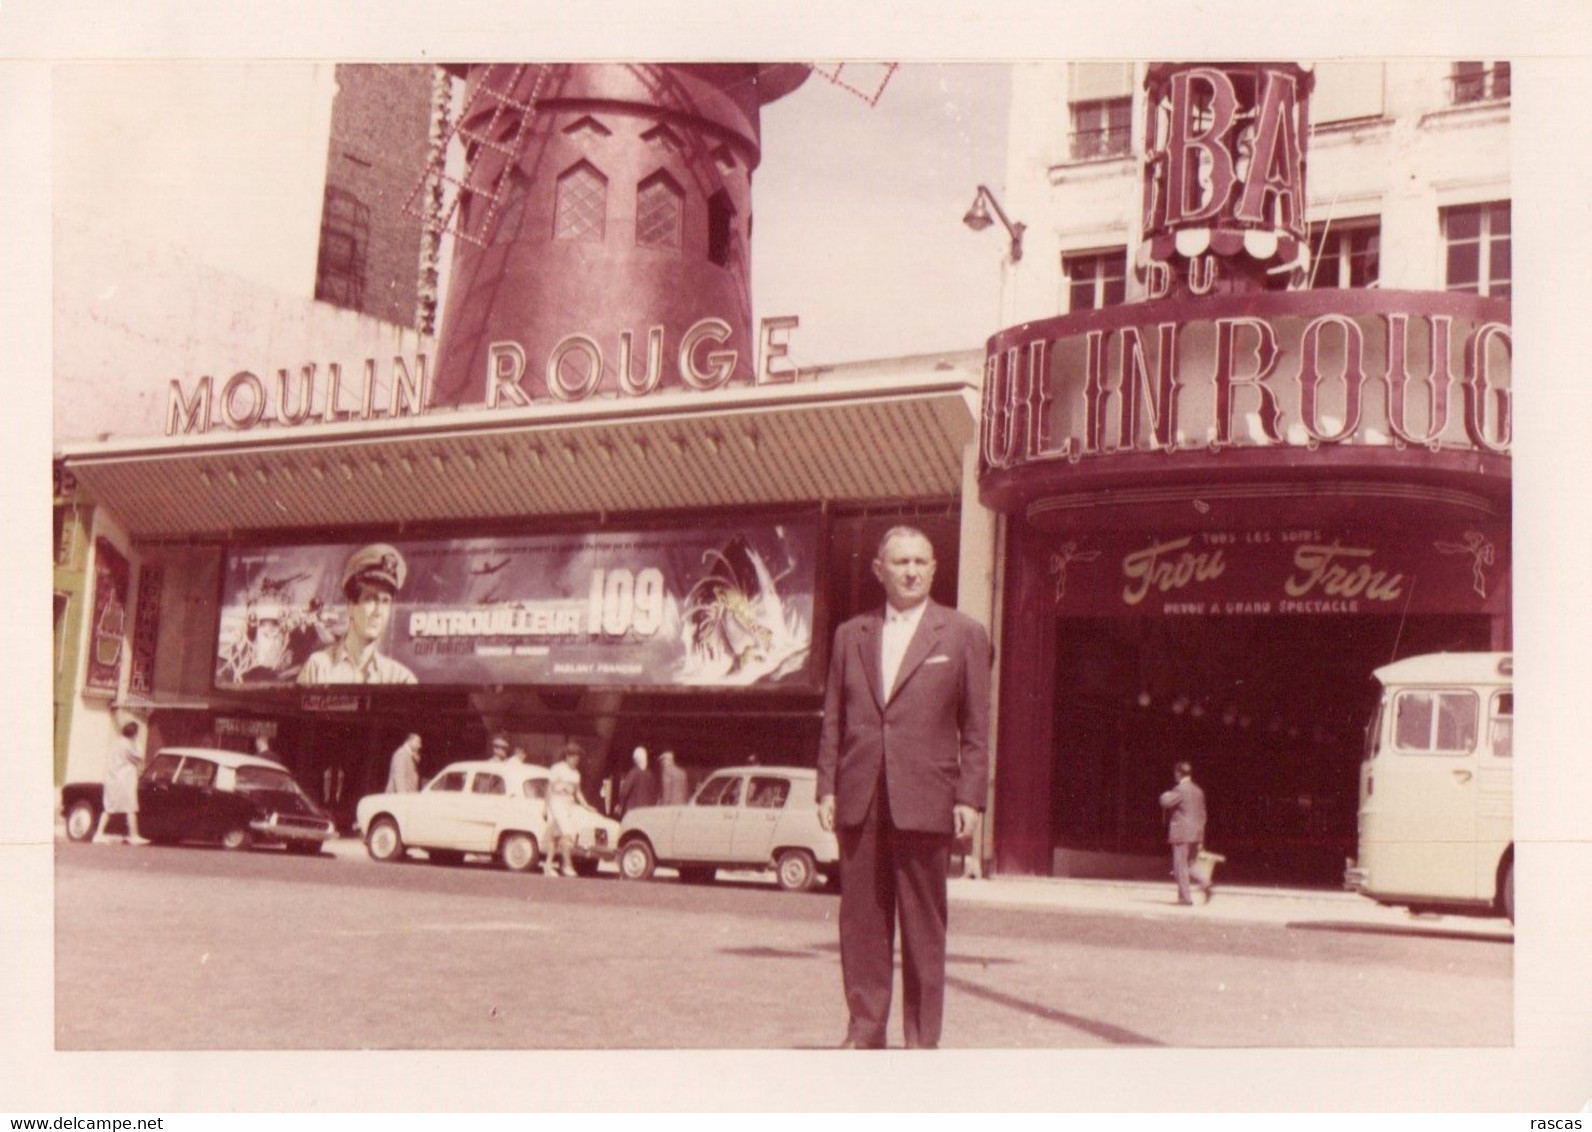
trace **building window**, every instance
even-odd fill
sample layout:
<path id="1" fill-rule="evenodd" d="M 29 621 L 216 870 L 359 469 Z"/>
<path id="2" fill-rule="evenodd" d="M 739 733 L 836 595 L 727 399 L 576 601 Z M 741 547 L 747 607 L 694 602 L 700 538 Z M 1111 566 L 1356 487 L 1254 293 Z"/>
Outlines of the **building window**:
<path id="1" fill-rule="evenodd" d="M 1489 297 L 1509 299 L 1511 295 L 1511 207 L 1508 201 L 1444 209 L 1442 213 L 1446 246 L 1446 290 L 1468 292 Z"/>
<path id="2" fill-rule="evenodd" d="M 1379 278 L 1379 254 L 1380 242 L 1379 223 L 1372 222 L 1334 222 L 1313 226 L 1310 235 L 1311 263 L 1309 287 L 1315 289 L 1363 288 L 1376 286 Z"/>
<path id="3" fill-rule="evenodd" d="M 345 190 L 328 186 L 325 191 L 315 293 L 315 299 L 355 310 L 362 309 L 366 278 L 370 231 L 370 209 L 355 196 Z"/>
<path id="4" fill-rule="evenodd" d="M 1121 304 L 1125 301 L 1126 257 L 1125 248 L 1109 251 L 1063 256 L 1063 270 L 1068 282 L 1070 312 L 1098 309 Z"/>
<path id="5" fill-rule="evenodd" d="M 683 192 L 666 173 L 659 172 L 638 185 L 636 213 L 636 241 L 639 246 L 677 250 L 682 246 Z"/>
<path id="6" fill-rule="evenodd" d="M 718 190 L 708 200 L 708 260 L 719 266 L 727 266 L 730 260 L 734 226 L 735 210 L 725 190 Z"/>
<path id="7" fill-rule="evenodd" d="M 1451 101 L 1455 105 L 1510 98 L 1511 90 L 1511 64 L 1506 62 L 1462 61 L 1454 63 L 1449 80 L 1451 89 Z"/>
<path id="8" fill-rule="evenodd" d="M 589 163 L 582 161 L 561 175 L 557 181 L 554 232 L 555 239 L 601 242 L 605 235 L 607 179 Z"/>
<path id="9" fill-rule="evenodd" d="M 1127 97 L 1071 103 L 1072 124 L 1071 155 L 1074 160 L 1089 160 L 1124 156 L 1129 153 L 1131 138 L 1131 99 Z"/>

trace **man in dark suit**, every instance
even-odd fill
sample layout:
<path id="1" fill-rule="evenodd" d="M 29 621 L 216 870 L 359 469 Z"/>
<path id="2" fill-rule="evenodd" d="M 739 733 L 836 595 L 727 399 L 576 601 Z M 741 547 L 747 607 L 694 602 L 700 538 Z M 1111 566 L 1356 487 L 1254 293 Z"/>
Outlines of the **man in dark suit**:
<path id="1" fill-rule="evenodd" d="M 987 632 L 974 620 L 928 599 L 936 564 L 931 543 L 919 530 L 896 526 L 883 537 L 872 567 L 885 591 L 886 607 L 852 618 L 837 629 L 830 661 L 817 778 L 819 817 L 824 829 L 839 830 L 841 893 L 839 924 L 843 982 L 850 1020 L 843 1048 L 883 1048 L 891 999 L 895 926 L 899 916 L 902 941 L 905 1045 L 930 1048 L 938 1044 L 942 1025 L 948 907 L 946 881 L 953 836 L 970 834 L 987 797 L 987 742 L 991 657 Z"/>
<path id="2" fill-rule="evenodd" d="M 1159 801 L 1168 819 L 1168 841 L 1171 846 L 1174 876 L 1177 884 L 1179 905 L 1193 905 L 1190 884 L 1190 859 L 1197 856 L 1204 839 L 1206 822 L 1206 802 L 1203 790 L 1193 781 L 1191 763 L 1178 762 L 1173 772 L 1178 784 L 1160 795 Z M 1200 883 L 1206 904 L 1211 899 L 1211 887 L 1208 879 Z"/>

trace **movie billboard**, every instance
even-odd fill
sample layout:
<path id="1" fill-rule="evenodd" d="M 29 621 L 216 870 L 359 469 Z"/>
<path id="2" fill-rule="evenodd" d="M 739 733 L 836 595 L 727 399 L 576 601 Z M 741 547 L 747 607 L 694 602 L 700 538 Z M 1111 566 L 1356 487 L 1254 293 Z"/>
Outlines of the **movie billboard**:
<path id="1" fill-rule="evenodd" d="M 356 684 L 607 686 L 653 689 L 728 688 L 809 690 L 816 686 L 813 628 L 819 533 L 816 519 L 687 529 L 251 547 L 228 551 L 224 567 L 214 683 L 221 689 L 264 689 Z"/>

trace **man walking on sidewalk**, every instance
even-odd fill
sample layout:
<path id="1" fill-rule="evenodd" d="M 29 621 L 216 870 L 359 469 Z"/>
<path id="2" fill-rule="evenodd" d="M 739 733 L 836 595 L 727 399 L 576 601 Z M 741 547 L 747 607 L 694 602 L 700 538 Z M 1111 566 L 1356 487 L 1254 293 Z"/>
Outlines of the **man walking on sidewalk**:
<path id="1" fill-rule="evenodd" d="M 1168 837 L 1172 852 L 1173 871 L 1178 891 L 1178 905 L 1193 905 L 1190 883 L 1190 858 L 1198 856 L 1204 838 L 1206 821 L 1206 803 L 1204 791 L 1193 781 L 1191 764 L 1185 761 L 1176 764 L 1174 773 L 1178 784 L 1160 795 L 1159 801 L 1169 820 Z M 1207 904 L 1211 897 L 1211 885 L 1209 879 L 1198 881 Z"/>

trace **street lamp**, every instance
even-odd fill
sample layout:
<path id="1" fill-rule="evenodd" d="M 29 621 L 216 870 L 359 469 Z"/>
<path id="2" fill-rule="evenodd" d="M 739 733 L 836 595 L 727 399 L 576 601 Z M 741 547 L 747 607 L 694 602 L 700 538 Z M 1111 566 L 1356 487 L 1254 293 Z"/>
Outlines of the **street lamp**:
<path id="1" fill-rule="evenodd" d="M 981 231 L 992 225 L 992 219 L 986 205 L 986 201 L 1010 236 L 1010 260 L 1015 263 L 1022 259 L 1022 240 L 1026 225 L 1021 222 L 1011 222 L 989 189 L 981 184 L 977 188 L 973 203 L 963 218 L 963 223 L 975 231 Z"/>

